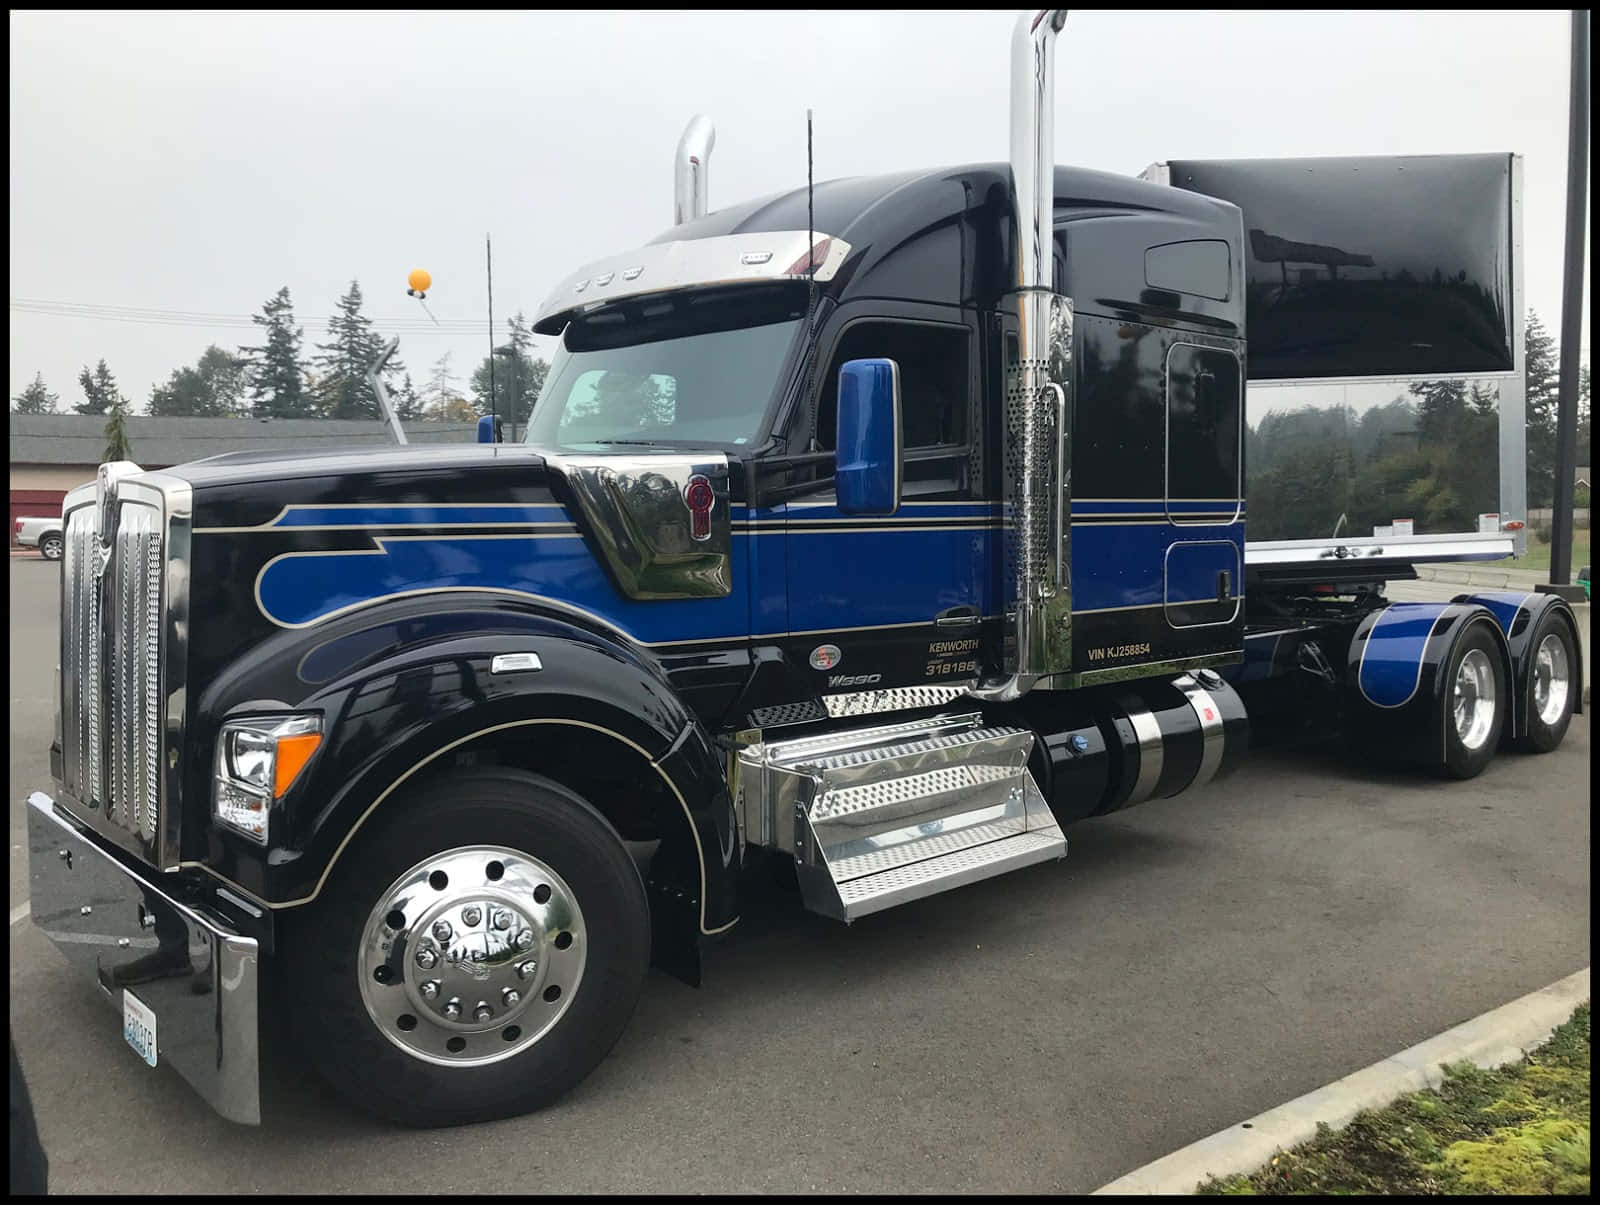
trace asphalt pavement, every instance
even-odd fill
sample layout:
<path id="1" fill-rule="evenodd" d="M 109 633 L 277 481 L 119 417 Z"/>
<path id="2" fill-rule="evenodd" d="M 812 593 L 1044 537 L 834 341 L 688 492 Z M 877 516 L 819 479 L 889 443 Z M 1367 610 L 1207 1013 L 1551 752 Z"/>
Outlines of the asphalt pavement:
<path id="1" fill-rule="evenodd" d="M 285 1052 L 269 1060 L 264 1125 L 244 1128 L 218 1119 L 168 1066 L 149 1070 L 122 1041 L 119 1017 L 26 920 L 11 927 L 11 1020 L 50 1161 L 52 1191 L 101 1193 L 376 1192 L 1085 1192 L 1159 1156 L 1334 1080 L 1589 965 L 1589 720 L 1582 717 L 1556 754 L 1502 756 L 1469 784 L 1384 772 L 1330 749 L 1254 753 L 1236 774 L 1199 791 L 1068 828 L 1069 857 L 843 925 L 774 904 L 755 910 L 705 957 L 705 986 L 697 991 L 653 971 L 632 1024 L 608 1059 L 570 1095 L 542 1113 L 493 1124 L 419 1133 L 368 1121 L 325 1091 Z M 26 899 L 23 799 L 47 783 L 55 636 L 55 566 L 12 560 L 11 902 Z"/>

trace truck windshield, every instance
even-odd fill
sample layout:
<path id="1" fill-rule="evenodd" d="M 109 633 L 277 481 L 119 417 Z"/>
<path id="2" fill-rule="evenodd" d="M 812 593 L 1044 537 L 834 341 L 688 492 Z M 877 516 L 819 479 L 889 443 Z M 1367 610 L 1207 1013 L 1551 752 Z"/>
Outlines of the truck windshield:
<path id="1" fill-rule="evenodd" d="M 747 287 L 620 303 L 570 323 L 563 336 L 545 385 L 533 407 L 524 442 L 544 447 L 601 449 L 606 444 L 743 445 L 754 441 L 805 313 L 803 289 Z"/>

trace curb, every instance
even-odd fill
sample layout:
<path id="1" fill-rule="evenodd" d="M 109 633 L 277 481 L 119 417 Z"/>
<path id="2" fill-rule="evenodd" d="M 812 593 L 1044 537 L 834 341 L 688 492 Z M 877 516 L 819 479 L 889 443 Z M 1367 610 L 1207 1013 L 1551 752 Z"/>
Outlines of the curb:
<path id="1" fill-rule="evenodd" d="M 1221 1177 L 1252 1172 L 1278 1154 L 1315 1136 L 1319 1121 L 1339 1129 L 1363 1109 L 1382 1107 L 1403 1094 L 1438 1085 L 1444 1079 L 1440 1065 L 1468 1060 L 1488 1069 L 1520 1058 L 1525 1051 L 1539 1045 L 1590 996 L 1590 967 L 1547 987 L 1484 1014 L 1333 1083 L 1192 1144 L 1102 1186 L 1092 1195 L 1191 1195 L 1210 1175 Z"/>

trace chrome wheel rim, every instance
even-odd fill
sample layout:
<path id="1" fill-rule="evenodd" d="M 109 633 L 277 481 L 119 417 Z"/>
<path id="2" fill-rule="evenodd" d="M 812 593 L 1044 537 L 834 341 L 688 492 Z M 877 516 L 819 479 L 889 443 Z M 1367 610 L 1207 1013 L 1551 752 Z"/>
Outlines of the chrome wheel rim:
<path id="1" fill-rule="evenodd" d="M 47 559 L 53 560 L 60 559 L 63 545 L 61 540 L 56 537 L 49 537 L 41 543 L 41 554 Z"/>
<path id="2" fill-rule="evenodd" d="M 1570 682 L 1566 645 L 1558 635 L 1551 633 L 1543 638 L 1536 653 L 1533 674 L 1533 703 L 1535 712 L 1545 726 L 1552 727 L 1559 722 L 1566 709 Z"/>
<path id="3" fill-rule="evenodd" d="M 389 1041 L 419 1060 L 447 1066 L 483 1065 L 509 1058 L 537 1042 L 559 1021 L 575 997 L 586 963 L 586 930 L 576 897 L 560 876 L 537 858 L 505 847 L 475 846 L 452 849 L 419 863 L 391 883 L 368 916 L 361 941 L 358 971 L 363 1001 L 372 1020 Z"/>
<path id="4" fill-rule="evenodd" d="M 1486 653 L 1479 649 L 1471 649 L 1465 654 L 1458 668 L 1453 689 L 1452 709 L 1455 731 L 1462 744 L 1469 750 L 1476 751 L 1487 741 L 1495 715 L 1495 683 L 1492 665 Z"/>

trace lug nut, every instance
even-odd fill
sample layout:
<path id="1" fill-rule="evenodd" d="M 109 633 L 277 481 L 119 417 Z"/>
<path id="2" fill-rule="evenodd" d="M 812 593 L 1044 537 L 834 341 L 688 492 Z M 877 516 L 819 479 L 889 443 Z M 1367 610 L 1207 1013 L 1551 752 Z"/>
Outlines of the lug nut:
<path id="1" fill-rule="evenodd" d="M 520 978 L 525 979 L 531 978 L 534 974 L 536 970 L 536 964 L 534 960 L 529 959 L 521 962 L 516 966 L 516 972 Z"/>
<path id="2" fill-rule="evenodd" d="M 434 950 L 429 947 L 421 947 L 416 951 L 415 960 L 417 965 L 426 970 L 430 970 L 437 965 L 438 957 Z"/>
<path id="3" fill-rule="evenodd" d="M 518 932 L 515 940 L 517 948 L 524 950 L 531 948 L 535 937 L 530 929 L 523 929 Z"/>
<path id="4" fill-rule="evenodd" d="M 480 1022 L 488 1021 L 493 1015 L 493 1008 L 486 1002 L 480 1001 L 476 1007 L 473 1014 L 475 1019 Z"/>
<path id="5" fill-rule="evenodd" d="M 492 921 L 493 927 L 497 930 L 505 930 L 509 928 L 512 922 L 512 917 L 510 911 L 503 909 L 498 909 L 494 912 Z"/>
<path id="6" fill-rule="evenodd" d="M 438 995 L 439 989 L 439 985 L 438 981 L 428 980 L 419 984 L 419 991 L 424 999 L 432 1000 Z"/>
<path id="7" fill-rule="evenodd" d="M 458 998 L 453 998 L 444 1005 L 442 1011 L 444 1016 L 448 1019 L 454 1020 L 460 1017 L 462 1011 L 460 1002 Z"/>
<path id="8" fill-rule="evenodd" d="M 511 988 L 507 988 L 502 990 L 502 1002 L 505 1007 L 510 1008 L 516 1005 L 521 999 L 519 992 Z"/>
<path id="9" fill-rule="evenodd" d="M 469 926 L 476 926 L 480 922 L 482 915 L 480 908 L 476 906 L 469 906 L 463 909 L 462 918 L 465 924 Z"/>
<path id="10" fill-rule="evenodd" d="M 452 927 L 447 920 L 437 920 L 432 926 L 431 931 L 435 939 L 442 943 L 448 942 L 454 933 Z"/>

